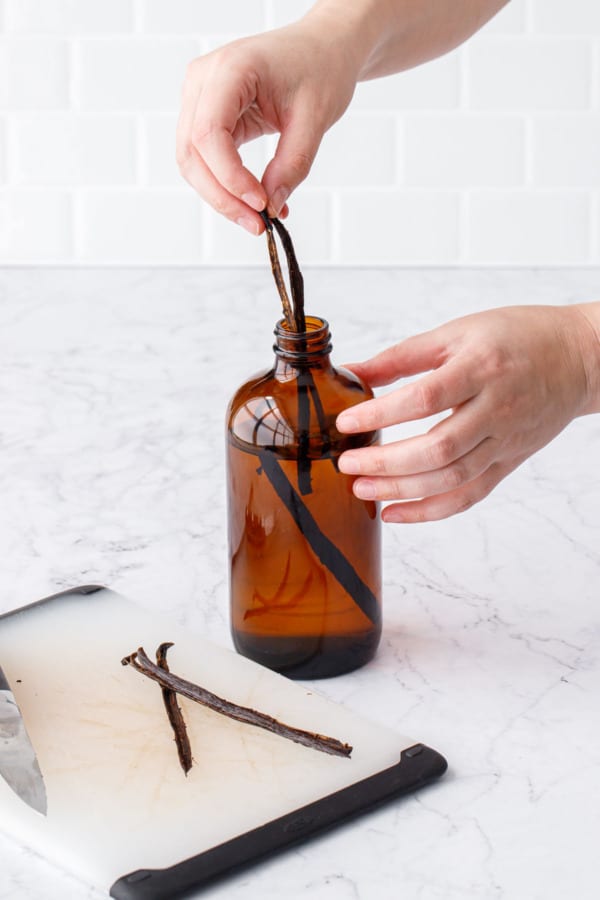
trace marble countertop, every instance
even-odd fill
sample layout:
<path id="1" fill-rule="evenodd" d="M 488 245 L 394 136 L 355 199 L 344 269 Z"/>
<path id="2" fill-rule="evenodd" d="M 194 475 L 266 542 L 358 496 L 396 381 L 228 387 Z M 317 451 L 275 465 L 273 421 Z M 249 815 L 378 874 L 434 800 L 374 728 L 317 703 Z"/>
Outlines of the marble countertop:
<path id="1" fill-rule="evenodd" d="M 449 761 L 449 772 L 438 783 L 202 892 L 205 900 L 280 897 L 297 900 L 309 890 L 321 900 L 492 900 L 593 900 L 599 891 L 600 682 L 600 416 L 578 420 L 467 514 L 439 523 L 384 527 L 384 633 L 378 657 L 364 670 L 317 685 L 322 694 L 441 751 Z M 228 646 L 223 420 L 228 397 L 244 378 L 271 363 L 272 329 L 280 309 L 267 267 L 249 270 L 123 269 L 0 269 L 0 610 L 8 610 L 78 583 L 100 582 Z M 362 358 L 406 336 L 471 311 L 504 304 L 576 302 L 600 297 L 599 270 L 469 270 L 311 269 L 306 272 L 307 310 L 330 320 L 337 363 Z M 96 900 L 103 895 L 61 872 L 9 838 L 0 835 L 0 900 Z"/>

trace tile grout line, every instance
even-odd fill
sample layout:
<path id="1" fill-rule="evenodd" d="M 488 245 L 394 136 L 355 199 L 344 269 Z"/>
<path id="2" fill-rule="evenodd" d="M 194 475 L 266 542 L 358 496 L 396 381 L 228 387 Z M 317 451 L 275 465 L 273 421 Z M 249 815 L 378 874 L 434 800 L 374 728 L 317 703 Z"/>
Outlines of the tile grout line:
<path id="1" fill-rule="evenodd" d="M 339 189 L 331 191 L 331 233 L 332 237 L 331 241 L 330 258 L 329 264 L 339 265 L 341 261 L 342 257 L 341 222 L 341 197 Z"/>
<path id="2" fill-rule="evenodd" d="M 17 161 L 19 157 L 18 150 L 18 144 L 16 130 L 16 124 L 14 116 L 6 115 L 4 119 L 5 125 L 5 175 L 6 187 L 16 187 L 18 180 L 18 168 Z"/>
<path id="3" fill-rule="evenodd" d="M 598 82 L 600 78 L 600 38 L 591 42 L 590 85 L 590 111 L 597 111 L 600 107 L 600 86 Z"/>
<path id="4" fill-rule="evenodd" d="M 143 0 L 133 0 L 133 8 L 132 33 L 135 35 L 139 35 L 143 33 L 144 12 L 143 11 Z"/>
<path id="5" fill-rule="evenodd" d="M 600 191 L 591 192 L 589 207 L 590 223 L 590 236 L 589 240 L 590 246 L 589 260 L 592 265 L 600 263 Z"/>
<path id="6" fill-rule="evenodd" d="M 468 190 L 461 190 L 458 195 L 458 242 L 457 265 L 464 266 L 469 264 L 471 250 L 470 233 L 470 202 L 471 192 Z"/>
<path id="7" fill-rule="evenodd" d="M 136 187 L 140 187 L 150 188 L 149 169 L 147 132 L 146 134 L 145 127 L 146 118 L 142 113 L 138 113 L 134 118 L 134 183 Z"/>
<path id="8" fill-rule="evenodd" d="M 263 0 L 263 15 L 265 27 L 268 31 L 274 27 L 274 20 L 272 0 Z"/>
<path id="9" fill-rule="evenodd" d="M 523 154 L 524 152 L 524 189 L 533 189 L 535 181 L 534 170 L 534 160 L 535 156 L 534 149 L 534 124 L 532 114 L 525 114 L 523 117 L 524 141 Z"/>
<path id="10" fill-rule="evenodd" d="M 470 109 L 471 96 L 470 93 L 470 82 L 471 72 L 468 47 L 463 45 L 460 49 L 458 58 L 459 76 L 459 93 L 457 109 L 464 113 Z"/>
<path id="11" fill-rule="evenodd" d="M 525 12 L 524 33 L 528 36 L 534 33 L 535 31 L 534 14 L 532 0 L 525 0 Z"/>

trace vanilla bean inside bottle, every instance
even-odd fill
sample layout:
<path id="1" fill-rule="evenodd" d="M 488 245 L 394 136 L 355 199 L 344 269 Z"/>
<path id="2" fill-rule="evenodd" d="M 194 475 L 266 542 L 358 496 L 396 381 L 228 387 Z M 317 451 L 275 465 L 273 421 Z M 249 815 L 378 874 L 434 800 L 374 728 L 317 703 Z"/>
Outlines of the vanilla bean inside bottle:
<path id="1" fill-rule="evenodd" d="M 274 366 L 240 386 L 229 406 L 227 417 L 228 505 L 232 637 L 237 651 L 249 658 L 297 679 L 335 676 L 362 666 L 374 656 L 381 635 L 381 574 L 380 525 L 376 502 L 357 499 L 352 492 L 353 477 L 339 472 L 337 462 L 343 450 L 377 443 L 378 432 L 343 436 L 335 427 L 336 416 L 344 409 L 372 397 L 372 392 L 352 372 L 332 366 L 330 329 L 325 319 L 306 315 L 303 331 L 295 331 L 286 318 L 277 323 Z"/>

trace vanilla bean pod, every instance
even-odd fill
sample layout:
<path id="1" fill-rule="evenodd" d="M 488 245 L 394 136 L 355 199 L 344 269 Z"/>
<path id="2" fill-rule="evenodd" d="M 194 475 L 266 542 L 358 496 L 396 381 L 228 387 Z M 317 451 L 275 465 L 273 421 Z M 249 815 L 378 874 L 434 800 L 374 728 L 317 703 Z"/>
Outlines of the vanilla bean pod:
<path id="1" fill-rule="evenodd" d="M 283 303 L 285 298 L 289 301 L 285 287 L 273 234 L 273 227 L 277 231 L 285 253 L 288 269 L 292 302 L 292 321 L 288 320 L 288 327 L 297 333 L 302 334 L 306 332 L 306 324 L 304 312 L 304 285 L 302 276 L 289 232 L 277 218 L 270 218 L 264 210 L 261 214 L 266 226 L 266 231 L 273 275 Z M 297 480 L 300 493 L 304 496 L 312 493 L 310 447 L 310 399 L 309 390 L 316 389 L 312 375 L 308 369 L 301 369 L 297 375 L 298 428 Z M 299 351 L 306 351 L 306 345 L 303 341 Z M 322 430 L 322 422 L 318 421 Z"/>
<path id="2" fill-rule="evenodd" d="M 287 725 L 268 715 L 221 698 L 202 687 L 164 670 L 150 661 L 142 646 L 137 651 L 121 659 L 122 665 L 130 665 L 137 671 L 167 688 L 215 711 L 243 723 L 256 726 L 315 750 L 338 756 L 350 757 L 353 747 L 336 739 Z"/>
<path id="3" fill-rule="evenodd" d="M 172 689 L 162 686 L 162 693 L 163 700 L 169 722 L 173 731 L 179 759 L 183 771 L 187 775 L 193 764 L 191 747 L 187 733 L 187 729 L 181 709 L 178 704 L 176 694 Z M 168 649 L 173 646 L 173 642 L 161 643 L 156 652 L 156 659 L 158 667 L 164 672 L 169 673 L 169 669 L 166 658 Z"/>
<path id="4" fill-rule="evenodd" d="M 288 295 L 279 260 L 275 241 L 273 233 L 273 225 L 271 220 L 265 212 L 260 213 L 266 227 L 266 233 L 268 248 L 272 271 L 282 304 L 284 316 L 291 331 L 295 331 L 295 318 L 291 303 Z"/>
<path id="5" fill-rule="evenodd" d="M 277 217 L 271 220 L 279 236 L 286 256 L 287 261 L 292 298 L 295 329 L 298 333 L 302 333 L 306 331 L 306 326 L 304 310 L 304 288 L 303 277 L 300 270 L 291 238 L 289 233 L 281 221 Z"/>
<path id="6" fill-rule="evenodd" d="M 296 330 L 301 333 L 306 331 L 306 325 L 304 309 L 304 283 L 290 235 L 281 221 L 277 217 L 270 220 L 277 231 L 282 243 L 286 256 L 288 266 Z M 304 381 L 312 399 L 320 429 L 327 446 L 323 448 L 326 453 L 329 448 L 328 426 L 320 398 L 311 371 L 307 370 L 304 374 Z"/>

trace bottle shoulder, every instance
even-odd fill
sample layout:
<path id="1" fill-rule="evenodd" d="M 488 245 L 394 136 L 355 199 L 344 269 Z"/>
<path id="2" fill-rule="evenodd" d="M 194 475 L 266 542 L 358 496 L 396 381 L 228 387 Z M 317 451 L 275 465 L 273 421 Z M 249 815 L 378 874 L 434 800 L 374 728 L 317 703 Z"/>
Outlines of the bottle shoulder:
<path id="1" fill-rule="evenodd" d="M 240 386 L 231 399 L 227 414 L 227 430 L 233 442 L 256 447 L 293 448 L 301 439 L 308 442 L 315 451 L 326 446 L 328 451 L 337 455 L 350 447 L 363 446 L 377 441 L 378 435 L 374 432 L 358 435 L 342 435 L 335 427 L 336 418 L 341 411 L 373 397 L 371 389 L 349 370 L 330 366 L 323 368 L 316 366 L 299 368 L 278 367 L 257 373 Z"/>

